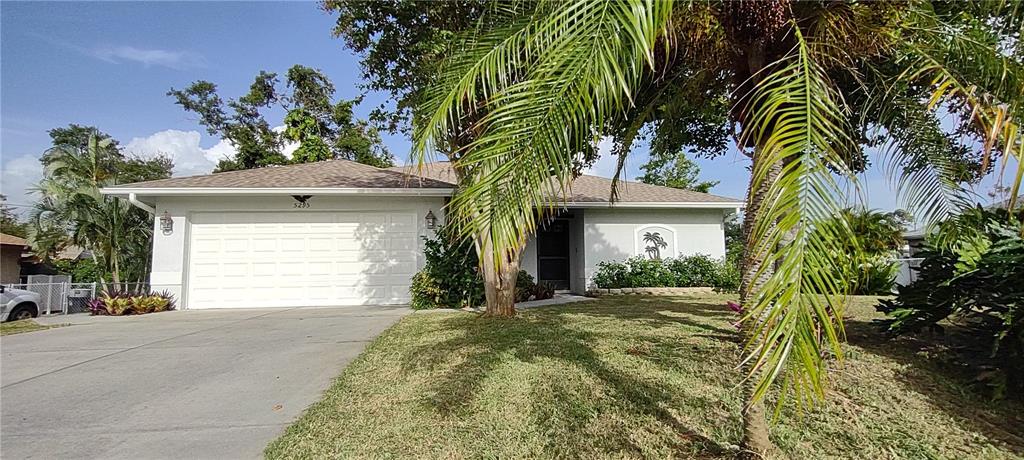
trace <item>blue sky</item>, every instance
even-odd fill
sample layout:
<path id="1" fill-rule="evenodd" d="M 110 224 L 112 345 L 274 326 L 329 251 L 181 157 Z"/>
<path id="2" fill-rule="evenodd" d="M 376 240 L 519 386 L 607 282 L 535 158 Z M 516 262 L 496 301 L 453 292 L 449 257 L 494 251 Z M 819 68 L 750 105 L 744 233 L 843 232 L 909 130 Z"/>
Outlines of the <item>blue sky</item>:
<path id="1" fill-rule="evenodd" d="M 351 98 L 360 94 L 358 59 L 330 34 L 334 19 L 310 2 L 272 3 L 148 2 L 114 3 L 4 3 L 0 4 L 0 178 L 0 188 L 12 205 L 28 205 L 33 198 L 25 192 L 41 175 L 37 157 L 50 145 L 46 130 L 71 123 L 94 125 L 115 137 L 129 152 L 139 155 L 169 154 L 176 160 L 176 176 L 209 172 L 218 157 L 231 151 L 229 144 L 207 134 L 193 116 L 182 111 L 165 93 L 172 87 L 181 88 L 200 78 L 219 84 L 223 96 L 235 97 L 244 93 L 258 70 L 282 72 L 295 63 L 322 69 L 333 81 L 340 97 Z M 700 160 L 703 179 L 721 181 L 712 193 L 743 198 L 748 175 L 746 158 L 734 151 L 714 160 Z M 897 206 L 896 197 L 878 170 L 872 170 L 863 177 L 869 206 L 890 210 Z M 400 164 L 408 157 L 409 141 L 401 136 L 386 136 L 385 141 Z M 640 145 L 630 157 L 628 175 L 633 179 L 646 158 L 646 146 Z M 614 170 L 614 158 L 605 154 L 590 172 L 610 177 Z M 364 117 L 375 105 L 388 101 L 385 95 L 371 93 L 356 112 Z M 982 194 L 991 187 L 992 178 L 977 189 Z M 272 114 L 267 121 L 280 120 Z"/>

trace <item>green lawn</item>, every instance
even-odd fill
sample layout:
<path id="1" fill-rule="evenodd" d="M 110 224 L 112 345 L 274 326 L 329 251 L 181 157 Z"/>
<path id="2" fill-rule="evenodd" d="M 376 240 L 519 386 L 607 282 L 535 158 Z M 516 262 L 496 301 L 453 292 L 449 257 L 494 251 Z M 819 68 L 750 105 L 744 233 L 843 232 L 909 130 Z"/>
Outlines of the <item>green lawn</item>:
<path id="1" fill-rule="evenodd" d="M 737 334 L 731 323 L 737 317 L 723 306 L 729 295 L 687 298 L 623 297 L 526 311 L 513 320 L 483 318 L 471 313 L 430 313 L 409 315 L 378 338 L 347 368 L 320 400 L 265 451 L 269 458 L 377 457 L 458 458 L 733 457 L 741 432 Z M 1015 458 L 1024 454 L 1024 403 L 994 402 L 971 391 L 940 359 L 928 359 L 935 351 L 914 340 L 886 341 L 875 330 L 873 299 L 857 299 L 847 312 L 849 341 L 846 360 L 836 365 L 826 402 L 800 414 L 788 407 L 772 430 L 774 441 L 789 458 Z"/>
<path id="2" fill-rule="evenodd" d="M 24 333 L 48 329 L 56 326 L 38 324 L 34 320 L 28 319 L 18 321 L 6 322 L 0 323 L 0 336 Z"/>

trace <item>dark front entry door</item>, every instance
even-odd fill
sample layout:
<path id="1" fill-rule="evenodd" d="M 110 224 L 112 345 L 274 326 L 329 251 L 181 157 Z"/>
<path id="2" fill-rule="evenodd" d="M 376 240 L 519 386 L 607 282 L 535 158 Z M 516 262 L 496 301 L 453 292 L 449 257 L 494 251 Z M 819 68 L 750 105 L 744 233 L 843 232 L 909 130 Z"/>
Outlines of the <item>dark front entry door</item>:
<path id="1" fill-rule="evenodd" d="M 569 222 L 565 220 L 555 220 L 540 228 L 537 233 L 538 282 L 549 283 L 559 290 L 566 290 L 570 288 L 570 263 Z"/>

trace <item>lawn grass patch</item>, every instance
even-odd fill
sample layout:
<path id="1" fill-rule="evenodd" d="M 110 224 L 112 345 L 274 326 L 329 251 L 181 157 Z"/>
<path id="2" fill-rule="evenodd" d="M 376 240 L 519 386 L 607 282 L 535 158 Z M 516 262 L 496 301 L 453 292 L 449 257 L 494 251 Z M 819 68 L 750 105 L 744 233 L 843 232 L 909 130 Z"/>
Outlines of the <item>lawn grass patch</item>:
<path id="1" fill-rule="evenodd" d="M 732 458 L 741 439 L 741 375 L 736 368 L 740 344 L 733 323 L 737 318 L 724 304 L 731 296 L 708 295 L 697 297 L 611 297 L 589 302 L 526 310 L 514 319 L 485 318 L 471 313 L 410 314 L 375 340 L 341 375 L 323 397 L 265 451 L 268 458 L 374 457 L 453 458 L 673 458 Z M 787 458 L 1015 458 L 1024 453 L 1024 405 L 1018 402 L 994 402 L 978 395 L 954 373 L 932 362 L 916 343 L 882 340 L 872 321 L 874 298 L 857 298 L 847 311 L 850 338 L 845 361 L 834 364 L 826 401 L 802 412 L 787 406 L 772 430 L 773 440 Z"/>
<path id="2" fill-rule="evenodd" d="M 0 336 L 31 332 L 49 329 L 55 327 L 59 327 L 62 325 L 43 325 L 38 323 L 31 319 L 24 320 L 14 321 L 0 323 Z"/>

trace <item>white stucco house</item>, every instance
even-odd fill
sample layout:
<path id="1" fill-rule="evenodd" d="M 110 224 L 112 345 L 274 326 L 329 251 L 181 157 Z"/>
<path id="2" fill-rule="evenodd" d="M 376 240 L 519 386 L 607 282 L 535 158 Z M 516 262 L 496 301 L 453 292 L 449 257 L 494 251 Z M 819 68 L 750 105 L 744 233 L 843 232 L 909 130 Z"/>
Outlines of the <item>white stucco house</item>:
<path id="1" fill-rule="evenodd" d="M 183 309 L 407 304 L 411 277 L 423 265 L 423 237 L 434 235 L 428 217 L 443 219 L 444 207 L 456 184 L 448 163 L 433 163 L 414 173 L 404 167 L 383 169 L 343 160 L 247 170 L 119 185 L 103 189 L 102 193 L 125 198 L 155 215 L 151 284 L 154 289 L 172 291 Z M 651 234 L 662 240 L 656 246 L 662 258 L 701 253 L 717 257 L 725 256 L 723 219 L 743 206 L 740 200 L 708 194 L 631 182 L 621 184 L 618 201 L 610 204 L 611 179 L 584 175 L 576 180 L 560 214 L 528 241 L 521 266 L 538 280 L 554 284 L 559 289 L 584 292 L 598 263 L 648 254 Z"/>

